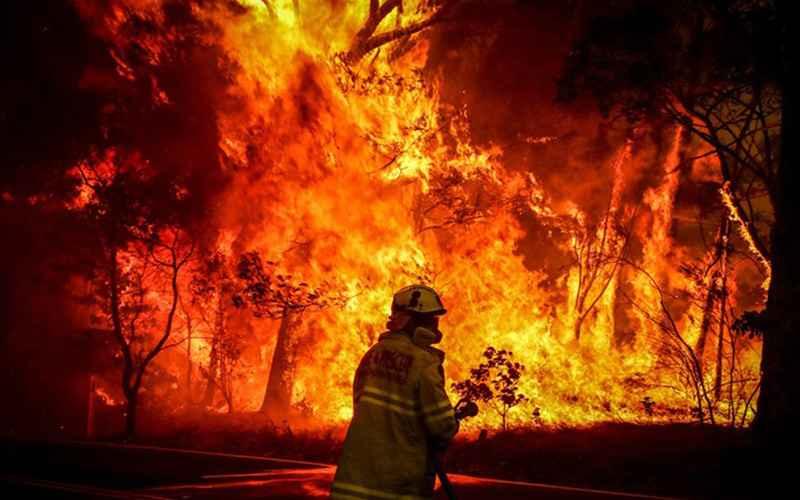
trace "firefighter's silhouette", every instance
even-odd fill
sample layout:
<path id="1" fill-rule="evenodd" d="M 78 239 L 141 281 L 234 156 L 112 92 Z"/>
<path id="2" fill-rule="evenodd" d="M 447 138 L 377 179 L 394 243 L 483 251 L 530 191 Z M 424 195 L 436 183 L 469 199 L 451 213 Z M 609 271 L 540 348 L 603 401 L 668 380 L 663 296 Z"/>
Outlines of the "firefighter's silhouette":
<path id="1" fill-rule="evenodd" d="M 355 374 L 353 402 L 354 414 L 348 430 L 332 489 L 332 499 L 430 498 L 433 494 L 438 455 L 445 449 L 458 430 L 458 422 L 445 390 L 443 368 L 444 352 L 431 346 L 443 338 L 438 326 L 440 318 L 446 311 L 439 296 L 432 288 L 421 285 L 412 285 L 399 290 L 394 296 L 387 330 L 364 356 Z"/>

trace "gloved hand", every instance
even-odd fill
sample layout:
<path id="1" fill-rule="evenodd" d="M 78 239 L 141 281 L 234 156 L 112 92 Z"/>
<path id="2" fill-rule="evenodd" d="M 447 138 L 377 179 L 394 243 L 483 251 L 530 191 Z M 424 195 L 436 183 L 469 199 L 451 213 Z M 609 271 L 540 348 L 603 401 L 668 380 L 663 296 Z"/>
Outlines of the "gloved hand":
<path id="1" fill-rule="evenodd" d="M 455 417 L 457 421 L 459 421 L 465 418 L 477 416 L 478 412 L 478 407 L 476 403 L 472 401 L 462 400 L 455 406 Z"/>

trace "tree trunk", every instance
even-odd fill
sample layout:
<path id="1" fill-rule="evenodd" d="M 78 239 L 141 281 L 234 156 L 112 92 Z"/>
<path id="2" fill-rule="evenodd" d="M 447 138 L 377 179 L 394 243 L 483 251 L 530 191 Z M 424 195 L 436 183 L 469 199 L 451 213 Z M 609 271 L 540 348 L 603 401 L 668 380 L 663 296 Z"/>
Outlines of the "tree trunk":
<path id="1" fill-rule="evenodd" d="M 219 376 L 220 382 L 219 387 L 227 405 L 229 414 L 234 413 L 233 400 L 233 385 L 231 361 L 226 350 L 223 350 L 223 354 L 220 358 L 220 363 Z"/>
<path id="2" fill-rule="evenodd" d="M 576 300 L 575 310 L 576 314 L 576 318 L 573 327 L 574 341 L 579 343 L 581 335 L 583 323 L 588 314 L 588 311 L 584 310 L 586 299 L 590 289 L 582 290 L 580 289 L 581 285 L 579 283 L 579 291 Z M 590 288 L 591 282 L 590 281 L 589 286 Z"/>
<path id="3" fill-rule="evenodd" d="M 715 296 L 713 286 L 710 286 L 706 292 L 706 298 L 703 309 L 703 315 L 701 323 L 701 330 L 695 348 L 699 361 L 705 366 L 705 350 L 709 333 L 711 329 L 712 319 L 715 301 Z"/>
<path id="4" fill-rule="evenodd" d="M 220 378 L 221 357 L 225 354 L 222 351 L 222 343 L 225 332 L 225 319 L 223 298 L 223 294 L 219 294 L 215 313 L 214 330 L 212 336 L 212 345 L 209 360 L 209 367 L 207 373 L 207 383 L 206 388 L 202 402 L 202 407 L 207 408 L 212 405 L 215 393 L 218 387 L 218 381 Z"/>
<path id="5" fill-rule="evenodd" d="M 122 332 L 122 324 L 120 312 L 119 285 L 119 271 L 117 257 L 117 247 L 111 242 L 109 260 L 109 278 L 111 315 L 114 334 L 123 357 L 123 367 L 121 377 L 121 386 L 126 398 L 127 409 L 126 413 L 125 436 L 127 440 L 135 436 L 136 400 L 137 394 L 131 391 L 131 382 L 134 371 L 133 360 L 129 346 Z"/>
<path id="6" fill-rule="evenodd" d="M 137 421 L 138 403 L 138 390 L 131 390 L 126 392 L 126 404 L 125 427 L 125 436 L 126 440 L 131 440 L 135 438 L 137 429 L 136 425 Z"/>
<path id="7" fill-rule="evenodd" d="M 729 219 L 725 218 L 720 232 L 721 234 L 719 241 L 720 252 L 719 301 L 719 321 L 718 338 L 714 393 L 715 400 L 719 400 L 721 396 L 722 378 L 722 372 L 726 317 L 727 301 L 728 245 L 728 241 L 730 226 Z"/>
<path id="8" fill-rule="evenodd" d="M 287 307 L 282 315 L 269 373 L 268 381 L 261 408 L 262 412 L 280 414 L 288 410 L 291 394 L 291 384 L 287 377 L 291 368 L 290 357 L 291 334 L 293 327 L 292 322 L 296 317 Z"/>
<path id="9" fill-rule="evenodd" d="M 800 225 L 794 211 L 797 196 L 800 191 L 800 182 L 797 153 L 798 145 L 795 86 L 787 79 L 782 86 L 783 98 L 782 105 L 780 162 L 775 185 L 774 215 L 775 219 L 771 237 L 772 276 L 765 316 L 762 361 L 762 383 L 758 401 L 757 414 L 753 426 L 757 437 L 766 445 L 788 443 L 800 417 L 800 365 L 797 358 L 800 353 L 800 334 L 800 307 L 796 304 L 800 293 Z M 791 16 L 788 12 L 780 13 L 780 7 L 788 8 L 788 2 L 778 2 L 780 19 L 788 23 Z"/>
<path id="10" fill-rule="evenodd" d="M 216 333 L 212 338 L 212 345 L 209 360 L 209 366 L 206 374 L 207 382 L 203 398 L 201 404 L 203 408 L 207 408 L 212 405 L 217 385 L 218 372 L 220 351 L 218 337 L 217 339 Z"/>
<path id="11" fill-rule="evenodd" d="M 695 346 L 698 358 L 702 365 L 705 366 L 705 351 L 708 337 L 712 327 L 713 314 L 715 307 L 718 291 L 716 279 L 712 278 L 712 280 L 708 287 L 706 298 L 703 309 L 703 316 L 701 324 L 701 331 Z M 730 225 L 727 214 L 723 214 L 723 218 L 720 225 L 716 238 L 712 263 L 717 262 L 727 258 L 727 244 Z M 717 273 L 711 275 L 716 277 Z M 725 264 L 721 264 L 721 269 Z"/>
<path id="12" fill-rule="evenodd" d="M 192 401 L 192 371 L 193 367 L 192 360 L 192 324 L 190 315 L 186 312 L 187 330 L 187 356 L 186 379 L 186 397 L 187 405 L 191 407 Z"/>
<path id="13" fill-rule="evenodd" d="M 637 320 L 639 319 L 632 313 L 634 312 L 626 301 L 615 299 L 613 309 L 614 324 L 613 341 L 613 347 L 618 350 L 628 346 L 634 346 L 636 341 L 636 332 L 639 330 Z M 634 277 L 630 266 L 625 266 L 620 268 L 619 273 L 619 278 L 616 283 L 616 290 L 615 297 L 626 296 L 634 296 L 635 291 L 631 285 Z"/>
<path id="14" fill-rule="evenodd" d="M 742 396 L 745 385 L 743 382 L 738 390 L 740 395 L 735 402 L 734 378 L 736 374 L 737 352 L 737 340 L 735 332 L 728 328 L 728 332 L 730 345 L 729 363 L 728 370 L 729 384 L 728 391 L 730 427 L 735 427 L 737 417 L 742 400 Z"/>
<path id="15" fill-rule="evenodd" d="M 580 340 L 582 325 L 584 318 L 583 313 L 578 313 L 573 329 L 574 339 L 577 343 Z"/>

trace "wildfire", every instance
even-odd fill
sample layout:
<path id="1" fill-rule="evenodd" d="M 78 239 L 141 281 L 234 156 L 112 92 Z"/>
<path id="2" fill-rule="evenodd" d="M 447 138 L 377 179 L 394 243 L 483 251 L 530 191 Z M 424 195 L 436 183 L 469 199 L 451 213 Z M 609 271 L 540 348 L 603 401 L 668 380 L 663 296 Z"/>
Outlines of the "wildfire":
<path id="1" fill-rule="evenodd" d="M 291 401 L 327 424 L 346 421 L 351 415 L 351 380 L 359 359 L 382 331 L 393 291 L 412 282 L 427 282 L 440 289 L 449 312 L 442 322 L 448 381 L 465 379 L 487 346 L 510 350 L 527 367 L 519 388 L 530 400 L 508 415 L 513 424 L 581 425 L 599 421 L 646 419 L 641 400 L 652 397 L 661 408 L 674 410 L 660 417 L 689 419 L 694 400 L 692 390 L 660 383 L 663 377 L 680 377 L 663 366 L 663 300 L 653 285 L 689 286 L 674 263 L 683 250 L 673 239 L 672 212 L 679 183 L 680 130 L 676 130 L 668 153 L 657 160 L 663 175 L 635 200 L 630 195 L 636 171 L 644 169 L 643 138 L 629 138 L 612 158 L 597 165 L 598 172 L 608 172 L 606 213 L 587 213 L 576 203 L 554 202 L 539 181 L 535 166 L 505 165 L 502 147 L 481 148 L 471 142 L 467 110 L 453 108 L 440 97 L 440 75 L 423 75 L 429 44 L 421 33 L 405 38 L 406 50 L 378 49 L 355 61 L 346 57 L 371 10 L 368 0 L 307 2 L 239 0 L 237 10 L 210 3 L 191 3 L 192 14 L 220 30 L 207 36 L 236 65 L 231 90 L 236 106 L 217 110 L 220 154 L 232 179 L 210 223 L 219 225 L 218 239 L 211 247 L 234 262 L 243 251 L 256 251 L 292 279 L 311 284 L 332 283 L 346 300 L 339 306 L 302 313 L 291 322 L 250 317 L 247 312 L 224 310 L 226 329 L 242 332 L 242 355 L 227 380 L 237 410 L 259 410 L 280 329 L 287 328 Z M 162 3 L 156 0 L 119 0 L 104 14 L 78 1 L 85 15 L 116 43 L 115 60 L 125 78 L 138 78 L 125 53 L 132 45 L 122 26 L 134 14 L 163 27 Z M 215 319 L 199 320 L 188 299 L 182 297 L 185 313 L 178 312 L 177 337 L 193 339 L 165 356 L 163 363 L 179 377 L 189 360 L 205 370 L 222 345 L 212 347 Z M 569 236 L 554 243 L 571 261 L 556 277 L 528 265 L 519 243 L 526 238 L 523 214 Z M 154 64 L 169 64 L 164 47 L 181 36 L 165 28 L 134 42 Z M 431 14 L 411 0 L 380 22 L 377 33 L 422 22 Z M 689 344 L 696 341 L 697 330 L 690 307 L 674 318 Z M 479 425 L 498 426 L 500 416 L 487 409 L 474 421 Z M 172 98 L 154 82 L 154 105 L 168 106 Z M 551 136 L 524 139 L 529 144 L 546 145 L 559 139 Z M 91 193 L 82 191 L 75 208 L 85 206 Z M 182 278 L 183 296 L 188 297 L 189 278 Z"/>

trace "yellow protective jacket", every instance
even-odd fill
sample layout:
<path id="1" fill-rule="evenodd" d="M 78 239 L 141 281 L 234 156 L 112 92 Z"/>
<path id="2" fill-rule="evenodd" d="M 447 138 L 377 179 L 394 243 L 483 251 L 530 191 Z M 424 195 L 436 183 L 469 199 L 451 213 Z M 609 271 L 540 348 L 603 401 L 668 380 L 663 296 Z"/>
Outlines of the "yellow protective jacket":
<path id="1" fill-rule="evenodd" d="M 453 408 L 445 391 L 442 364 L 445 353 L 430 346 L 431 340 L 423 329 L 417 329 L 413 339 L 401 332 L 385 332 L 362 359 L 354 379 L 354 414 L 347 433 L 334 481 L 331 495 L 333 499 L 416 499 L 432 497 L 435 479 L 432 452 L 444 449 L 458 430 Z"/>

